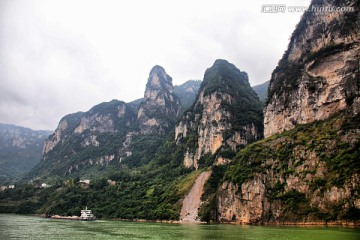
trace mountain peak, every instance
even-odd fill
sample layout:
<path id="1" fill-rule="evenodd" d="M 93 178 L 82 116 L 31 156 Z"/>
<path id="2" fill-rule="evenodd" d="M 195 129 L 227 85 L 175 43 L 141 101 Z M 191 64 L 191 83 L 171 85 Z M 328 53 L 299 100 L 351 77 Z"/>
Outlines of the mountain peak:
<path id="1" fill-rule="evenodd" d="M 251 88 L 246 73 L 241 71 L 234 65 L 225 60 L 216 60 L 213 66 L 207 69 L 196 100 L 192 107 L 186 113 L 175 129 L 175 138 L 178 144 L 183 143 L 192 143 L 188 145 L 183 164 L 187 167 L 201 167 L 202 157 L 207 154 L 212 154 L 216 163 L 221 164 L 229 161 L 222 156 L 222 152 L 234 152 L 251 142 L 262 138 L 263 134 L 262 120 L 263 118 L 261 104 L 256 94 Z"/>
<path id="2" fill-rule="evenodd" d="M 144 95 L 144 99 L 139 108 L 138 115 L 139 125 L 142 133 L 147 133 L 158 132 L 162 133 L 170 126 L 175 122 L 177 117 L 181 111 L 181 106 L 179 98 L 174 94 L 174 88 L 172 84 L 172 78 L 166 73 L 164 68 L 160 66 L 156 65 L 151 69 L 145 91 Z"/>
<path id="3" fill-rule="evenodd" d="M 216 91 L 225 92 L 229 89 L 234 89 L 241 88 L 239 89 L 247 88 L 249 84 L 248 76 L 246 72 L 241 71 L 233 64 L 227 61 L 222 59 L 217 59 L 214 63 L 212 67 L 208 68 L 205 72 L 204 76 L 204 80 L 201 85 L 200 91 L 204 90 L 204 95 L 208 95 Z"/>
<path id="4" fill-rule="evenodd" d="M 150 74 L 150 75 L 155 72 L 157 73 L 161 72 L 165 73 L 165 69 L 161 66 L 160 65 L 156 65 L 151 69 Z"/>

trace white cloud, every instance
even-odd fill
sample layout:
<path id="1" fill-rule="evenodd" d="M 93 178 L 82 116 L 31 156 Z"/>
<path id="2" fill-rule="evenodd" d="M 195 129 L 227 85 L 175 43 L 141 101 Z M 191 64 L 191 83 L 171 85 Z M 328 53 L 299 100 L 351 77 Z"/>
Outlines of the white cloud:
<path id="1" fill-rule="evenodd" d="M 268 0 L 247 1 L 233 0 L 194 1 L 186 0 L 179 1 L 151 0 L 120 1 L 80 0 L 2 0 L 0 4 L 0 101 L 0 122 L 11 123 L 37 129 L 55 129 L 61 117 L 68 113 L 87 110 L 97 103 L 114 99 L 129 101 L 142 97 L 150 68 L 157 64 L 162 65 L 173 78 L 175 84 L 180 84 L 190 79 L 202 79 L 204 72 L 218 58 L 227 59 L 242 70 L 248 72 L 252 84 L 261 83 L 269 79 L 271 73 L 288 44 L 288 39 L 302 13 L 267 14 L 261 13 L 261 4 L 270 4 Z M 310 0 L 293 0 L 291 5 L 308 5 Z M 289 3 L 283 0 L 271 3 Z"/>

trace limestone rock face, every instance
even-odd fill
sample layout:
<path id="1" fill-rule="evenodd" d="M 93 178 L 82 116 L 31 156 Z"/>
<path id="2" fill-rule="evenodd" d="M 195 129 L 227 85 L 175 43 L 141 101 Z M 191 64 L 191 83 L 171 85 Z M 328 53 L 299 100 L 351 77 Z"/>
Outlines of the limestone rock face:
<path id="1" fill-rule="evenodd" d="M 139 108 L 137 115 L 137 117 L 141 131 L 141 133 L 157 133 L 155 132 L 163 133 L 175 122 L 177 117 L 181 112 L 181 104 L 179 99 L 174 93 L 174 88 L 172 84 L 172 78 L 166 74 L 165 70 L 160 66 L 154 66 L 150 72 L 144 95 L 144 99 Z"/>
<path id="2" fill-rule="evenodd" d="M 219 222 L 234 222 L 242 224 L 278 222 L 309 223 L 313 221 L 325 222 L 327 216 L 333 216 L 331 220 L 340 220 L 360 209 L 359 191 L 360 181 L 359 168 L 357 164 L 360 134 L 358 117 L 342 113 L 322 122 L 318 126 L 314 123 L 307 128 L 290 130 L 289 135 L 284 134 L 268 138 L 255 144 L 241 155 L 229 169 L 227 176 L 232 176 L 219 186 L 217 195 L 218 203 L 217 209 Z"/>
<path id="3" fill-rule="evenodd" d="M 74 125 L 78 125 L 80 122 L 83 113 L 81 112 L 78 113 L 70 114 L 62 118 L 59 123 L 57 128 L 53 134 L 49 136 L 47 140 L 45 142 L 43 149 L 43 155 L 44 155 L 51 151 L 56 146 L 60 143 L 64 142 L 67 137 L 74 131 L 73 126 Z"/>
<path id="4" fill-rule="evenodd" d="M 248 82 L 247 74 L 239 70 L 233 65 L 224 60 L 217 60 L 212 67 L 207 70 L 197 98 L 193 106 L 185 113 L 183 118 L 177 125 L 175 129 L 175 138 L 178 144 L 186 142 L 187 148 L 183 162 L 186 167 L 193 167 L 198 168 L 198 161 L 204 154 L 209 153 L 214 154 L 223 149 L 227 149 L 235 152 L 247 144 L 263 137 L 261 122 L 262 120 L 261 105 L 255 93 L 251 88 Z"/>
<path id="5" fill-rule="evenodd" d="M 48 168 L 52 165 L 52 174 L 63 175 L 73 174 L 76 171 L 81 171 L 97 165 L 101 166 L 108 165 L 111 161 L 116 160 L 120 161 L 121 157 L 128 155 L 124 150 L 127 139 L 126 135 L 130 132 L 136 120 L 136 116 L 131 107 L 122 101 L 112 100 L 112 101 L 99 104 L 95 106 L 86 112 L 80 112 L 68 115 L 62 118 L 56 130 L 46 141 L 43 150 L 43 157 L 36 170 L 37 174 L 46 176 L 49 172 Z"/>
<path id="6" fill-rule="evenodd" d="M 39 130 L 33 130 L 31 129 L 13 125 L 0 123 L 0 181 L 3 185 L 15 178 L 20 174 L 27 172 L 33 167 L 40 161 L 45 139 L 54 132 Z"/>
<path id="7" fill-rule="evenodd" d="M 238 186 L 228 182 L 224 182 L 221 187 L 219 196 L 218 200 L 219 220 L 221 222 L 235 222 L 239 224 L 248 224 L 261 222 L 263 215 L 265 211 L 264 206 L 265 208 L 264 200 L 266 191 L 265 190 L 265 186 L 261 178 L 258 177 L 251 181 L 245 183 L 241 185 L 241 188 L 239 192 Z M 269 203 L 266 203 L 268 208 Z"/>
<path id="8" fill-rule="evenodd" d="M 64 143 L 67 139 L 69 137 L 75 134 L 82 134 L 84 138 L 81 145 L 86 146 L 93 145 L 98 147 L 99 143 L 96 139 L 96 134 L 103 133 L 114 133 L 118 131 L 118 127 L 122 125 L 129 126 L 134 121 L 135 117 L 133 111 L 123 102 L 114 100 L 108 103 L 103 103 L 94 107 L 85 113 L 81 112 L 65 116 L 59 123 L 58 128 L 54 131 L 56 132 L 46 140 L 43 150 L 44 155 L 51 151 L 56 146 L 60 143 Z"/>
<path id="9" fill-rule="evenodd" d="M 310 8 L 320 8 L 320 6 L 337 7 L 350 7 L 349 11 L 341 11 L 325 12 L 318 14 L 312 11 L 305 13 L 292 36 L 288 48 L 271 77 L 268 100 L 264 113 L 264 131 L 265 137 L 291 129 L 297 125 L 325 119 L 337 112 L 349 107 L 353 108 L 354 113 L 358 113 L 360 109 L 359 95 L 360 91 L 360 19 L 358 1 L 333 1 L 317 1 L 312 3 Z"/>

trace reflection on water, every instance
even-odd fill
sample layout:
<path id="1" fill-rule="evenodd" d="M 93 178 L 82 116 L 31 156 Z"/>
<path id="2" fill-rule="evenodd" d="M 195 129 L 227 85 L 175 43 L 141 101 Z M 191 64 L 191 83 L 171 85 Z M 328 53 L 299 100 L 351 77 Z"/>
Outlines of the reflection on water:
<path id="1" fill-rule="evenodd" d="M 216 239 L 226 239 L 253 240 L 263 239 L 270 240 L 312 240 L 360 240 L 360 229 L 337 227 L 309 227 L 249 226 L 227 225 L 219 224 L 215 225 L 175 224 L 141 223 L 114 221 L 108 221 L 100 220 L 92 222 L 47 219 L 43 218 L 28 216 L 0 214 L 0 239 L 90 239 L 164 239 L 168 240 L 191 239 L 207 240 Z"/>

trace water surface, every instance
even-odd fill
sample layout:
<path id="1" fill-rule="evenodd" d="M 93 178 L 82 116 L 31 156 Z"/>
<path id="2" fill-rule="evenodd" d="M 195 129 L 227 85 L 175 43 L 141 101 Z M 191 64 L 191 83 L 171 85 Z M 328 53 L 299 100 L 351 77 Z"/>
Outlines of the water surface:
<path id="1" fill-rule="evenodd" d="M 125 222 L 119 221 L 104 221 L 100 220 L 92 222 L 61 220 L 48 219 L 37 217 L 16 215 L 0 214 L 0 239 L 44 239 L 48 240 L 55 239 L 89 239 L 93 240 L 98 239 L 162 239 L 166 240 L 195 239 L 203 240 L 220 239 L 225 240 L 229 239 L 250 240 L 257 240 L 261 239 L 268 240 L 351 240 L 360 240 L 360 229 L 337 227 L 312 227 L 246 226 L 218 224 L 216 225 L 194 225 L 172 224 L 148 223 Z"/>

